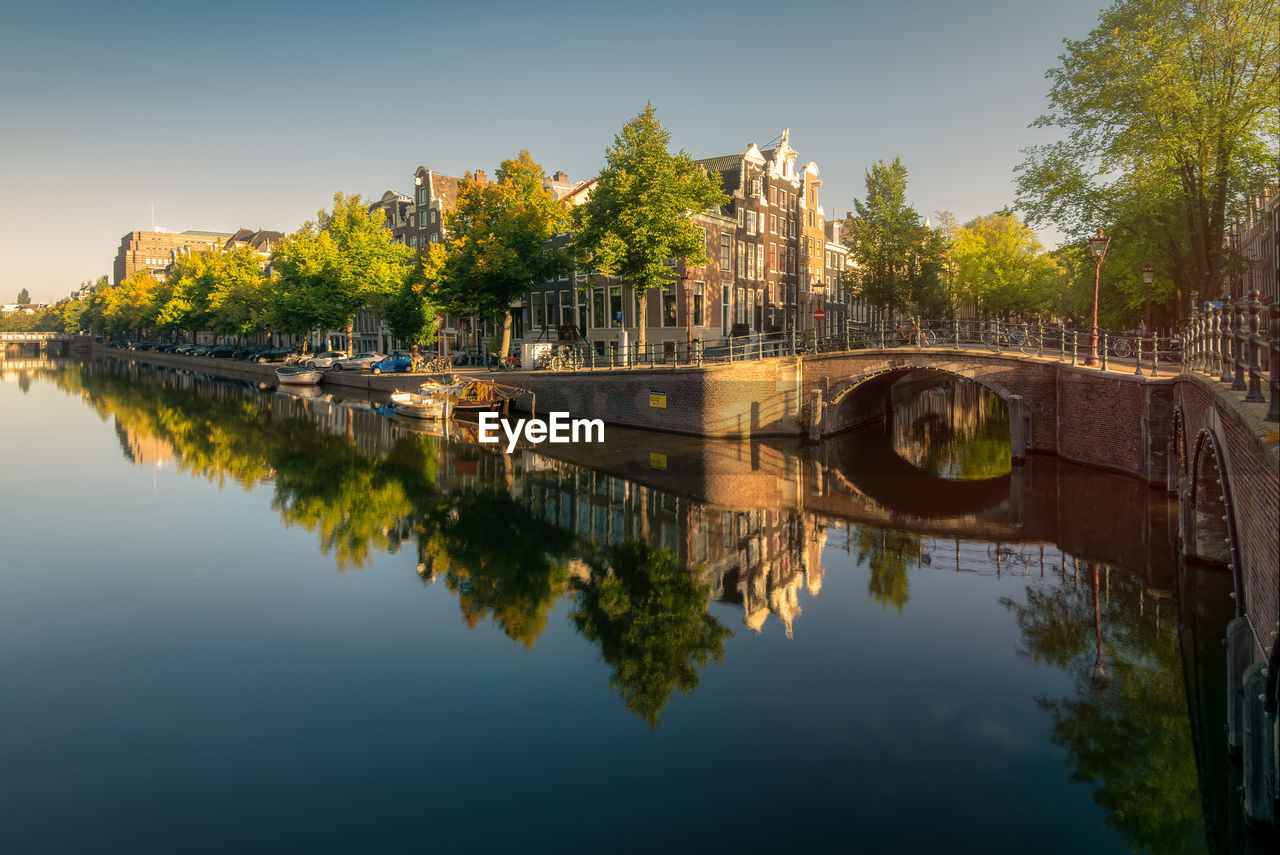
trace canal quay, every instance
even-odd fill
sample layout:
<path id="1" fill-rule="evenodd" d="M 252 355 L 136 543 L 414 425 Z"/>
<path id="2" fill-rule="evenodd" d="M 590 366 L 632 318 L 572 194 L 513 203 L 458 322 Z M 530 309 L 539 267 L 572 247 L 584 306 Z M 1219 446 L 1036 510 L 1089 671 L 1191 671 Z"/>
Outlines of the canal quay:
<path id="1" fill-rule="evenodd" d="M 322 386 L 298 394 L 208 366 L 179 367 L 96 353 L 78 358 L 12 355 L 0 364 L 5 470 L 0 650 L 5 686 L 0 744 L 0 850 L 7 852 L 529 850 L 983 852 L 1270 852 L 1275 840 L 1246 818 L 1237 789 L 1255 761 L 1232 745 L 1228 657 L 1255 659 L 1239 640 L 1239 577 L 1207 539 L 1211 521 L 1200 507 L 1197 547 L 1184 550 L 1178 498 L 1152 475 L 1081 463 L 1037 448 L 1011 423 L 1009 402 L 975 379 L 907 367 L 879 388 L 884 417 L 830 436 L 701 437 L 609 425 L 603 445 L 521 445 L 511 453 L 477 442 L 475 422 L 437 426 L 387 414 L 385 390 Z M 1239 485 L 1233 507 L 1248 514 L 1251 484 Z"/>

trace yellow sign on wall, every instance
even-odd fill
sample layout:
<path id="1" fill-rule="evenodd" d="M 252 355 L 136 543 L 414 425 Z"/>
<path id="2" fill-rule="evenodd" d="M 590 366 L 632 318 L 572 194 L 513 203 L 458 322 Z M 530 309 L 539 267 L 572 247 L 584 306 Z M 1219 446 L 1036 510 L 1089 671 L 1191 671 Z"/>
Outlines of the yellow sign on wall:
<path id="1" fill-rule="evenodd" d="M 656 392 L 650 391 L 650 404 L 651 408 L 667 408 L 667 397 L 665 392 Z"/>
<path id="2" fill-rule="evenodd" d="M 664 454 L 651 452 L 649 456 L 651 468 L 666 470 L 667 468 L 667 456 Z"/>

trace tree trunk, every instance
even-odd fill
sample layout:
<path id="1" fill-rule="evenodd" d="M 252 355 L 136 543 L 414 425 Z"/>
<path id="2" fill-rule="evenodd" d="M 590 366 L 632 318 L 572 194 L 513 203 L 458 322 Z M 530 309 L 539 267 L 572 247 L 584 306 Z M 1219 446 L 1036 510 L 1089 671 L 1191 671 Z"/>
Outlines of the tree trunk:
<path id="1" fill-rule="evenodd" d="M 637 333 L 636 338 L 637 358 L 643 358 L 646 344 L 647 308 L 647 291 L 643 290 L 636 292 L 636 319 Z"/>
<path id="2" fill-rule="evenodd" d="M 347 356 L 351 356 L 354 351 L 353 347 L 354 329 L 354 316 L 347 318 L 346 329 L 346 348 L 345 352 Z"/>
<path id="3" fill-rule="evenodd" d="M 510 308 L 507 308 L 504 313 L 503 320 L 501 342 L 499 350 L 497 355 L 499 359 L 505 359 L 510 347 L 513 321 Z"/>

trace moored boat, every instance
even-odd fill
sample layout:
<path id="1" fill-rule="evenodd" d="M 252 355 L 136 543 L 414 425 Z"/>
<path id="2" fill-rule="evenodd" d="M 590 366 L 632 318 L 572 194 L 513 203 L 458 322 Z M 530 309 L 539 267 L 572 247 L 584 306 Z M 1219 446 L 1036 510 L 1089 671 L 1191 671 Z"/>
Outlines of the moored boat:
<path id="1" fill-rule="evenodd" d="M 279 383 L 284 385 L 313 386 L 321 382 L 323 372 L 318 370 L 295 366 L 283 366 L 275 369 L 276 375 Z"/>
<path id="2" fill-rule="evenodd" d="M 446 421 L 451 417 L 453 410 L 453 402 L 448 396 L 422 395 L 409 392 L 396 391 L 390 397 L 391 405 L 397 414 L 417 419 Z"/>

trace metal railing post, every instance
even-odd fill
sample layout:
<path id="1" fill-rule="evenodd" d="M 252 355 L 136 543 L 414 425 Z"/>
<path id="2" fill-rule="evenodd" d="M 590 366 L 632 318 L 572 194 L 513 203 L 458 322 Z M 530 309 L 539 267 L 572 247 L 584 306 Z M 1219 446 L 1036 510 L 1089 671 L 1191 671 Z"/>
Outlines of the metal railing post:
<path id="1" fill-rule="evenodd" d="M 1219 316 L 1219 334 L 1220 382 L 1231 384 L 1233 380 L 1234 363 L 1232 349 L 1234 339 L 1232 325 L 1232 310 L 1229 295 L 1223 294 L 1221 300 L 1222 304 Z"/>
<path id="2" fill-rule="evenodd" d="M 1270 405 L 1264 420 L 1275 422 L 1280 421 L 1280 302 L 1276 302 L 1270 305 L 1269 343 Z"/>
<path id="3" fill-rule="evenodd" d="M 1142 337 L 1138 335 L 1136 343 L 1136 361 L 1135 376 L 1145 376 L 1142 367 Z"/>
<path id="4" fill-rule="evenodd" d="M 882 350 L 886 347 L 886 327 L 887 323 L 885 319 L 882 318 L 879 325 L 880 329 L 880 341 L 879 345 Z"/>
<path id="5" fill-rule="evenodd" d="M 1109 334 L 1105 332 L 1101 333 L 1100 345 L 1102 351 L 1100 355 L 1101 361 L 1101 370 L 1104 371 L 1108 370 L 1108 342 Z"/>
<path id="6" fill-rule="evenodd" d="M 957 316 L 953 321 L 953 333 L 954 345 L 956 349 L 960 349 L 960 322 Z"/>
<path id="7" fill-rule="evenodd" d="M 1043 327 L 1042 322 L 1037 321 L 1038 341 L 1037 354 L 1040 358 L 1044 356 Z"/>
<path id="8" fill-rule="evenodd" d="M 1152 340 L 1152 360 L 1151 375 L 1153 378 L 1158 376 L 1159 342 L 1159 336 L 1155 333 Z M 1171 338 L 1170 343 L 1173 343 Z"/>
<path id="9" fill-rule="evenodd" d="M 1261 371 L 1258 350 L 1262 344 L 1262 340 L 1259 334 L 1259 312 L 1261 307 L 1258 289 L 1251 289 L 1248 295 L 1248 336 L 1247 340 L 1249 353 L 1248 362 L 1248 373 L 1249 377 L 1245 401 L 1256 403 L 1265 401 L 1261 386 Z"/>
<path id="10" fill-rule="evenodd" d="M 1245 330 L 1245 305 L 1243 301 L 1237 301 L 1233 308 L 1233 348 L 1232 352 L 1233 364 L 1232 391 L 1245 391 L 1247 387 L 1244 377 L 1247 341 Z"/>
<path id="11" fill-rule="evenodd" d="M 1066 345 L 1065 336 L 1066 332 L 1064 324 L 1060 324 L 1060 346 L 1059 361 L 1064 363 L 1066 354 Z"/>

